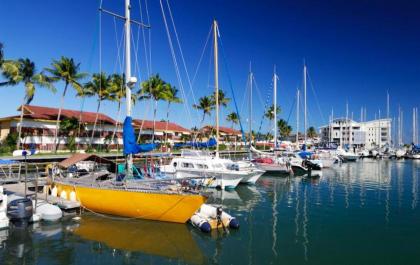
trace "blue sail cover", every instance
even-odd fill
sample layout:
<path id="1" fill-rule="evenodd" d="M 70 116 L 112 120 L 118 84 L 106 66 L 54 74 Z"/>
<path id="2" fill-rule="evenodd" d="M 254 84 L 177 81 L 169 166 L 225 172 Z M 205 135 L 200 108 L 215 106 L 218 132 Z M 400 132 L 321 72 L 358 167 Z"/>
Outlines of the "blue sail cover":
<path id="1" fill-rule="evenodd" d="M 312 156 L 312 152 L 306 151 L 307 149 L 306 144 L 303 144 L 302 147 L 301 151 L 297 154 L 303 159 L 306 159 L 311 157 Z"/>
<path id="2" fill-rule="evenodd" d="M 176 143 L 174 146 L 174 147 L 179 148 L 185 147 L 202 148 L 208 148 L 213 147 L 217 145 L 217 141 L 213 138 L 211 138 L 206 142 L 195 142 L 195 141 L 183 143 Z"/>
<path id="3" fill-rule="evenodd" d="M 125 119 L 123 126 L 123 135 L 124 155 L 135 154 L 144 152 L 148 152 L 153 150 L 158 146 L 155 144 L 137 144 L 134 129 L 132 125 L 132 118 L 128 116 Z"/>

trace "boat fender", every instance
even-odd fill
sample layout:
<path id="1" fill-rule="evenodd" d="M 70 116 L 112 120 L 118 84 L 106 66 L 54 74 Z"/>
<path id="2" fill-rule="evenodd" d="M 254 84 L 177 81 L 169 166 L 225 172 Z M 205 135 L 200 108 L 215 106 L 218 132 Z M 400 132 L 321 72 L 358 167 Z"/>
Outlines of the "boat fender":
<path id="1" fill-rule="evenodd" d="M 54 186 L 51 191 L 51 195 L 54 197 L 57 197 L 58 191 L 56 186 Z"/>
<path id="2" fill-rule="evenodd" d="M 65 199 L 67 199 L 67 193 L 64 189 L 60 194 L 60 198 Z"/>
<path id="3" fill-rule="evenodd" d="M 207 233 L 211 232 L 211 227 L 208 221 L 203 217 L 198 214 L 194 214 L 190 219 L 190 220 L 193 225 L 194 226 L 200 229 L 201 232 Z"/>
<path id="4" fill-rule="evenodd" d="M 76 202 L 76 195 L 75 191 L 71 191 L 70 194 L 70 201 Z"/>
<path id="5" fill-rule="evenodd" d="M 239 229 L 239 225 L 240 227 L 238 220 L 236 218 L 232 217 L 232 218 L 229 222 L 229 227 L 232 229 Z"/>

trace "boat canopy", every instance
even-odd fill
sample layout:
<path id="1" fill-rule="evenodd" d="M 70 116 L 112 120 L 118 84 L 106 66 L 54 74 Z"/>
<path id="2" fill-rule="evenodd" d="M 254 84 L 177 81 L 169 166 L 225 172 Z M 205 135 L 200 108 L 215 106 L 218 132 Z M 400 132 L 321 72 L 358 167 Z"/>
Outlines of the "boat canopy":
<path id="1" fill-rule="evenodd" d="M 68 158 L 62 161 L 57 165 L 62 168 L 67 169 L 71 166 L 74 165 L 79 162 L 86 161 L 91 161 L 102 164 L 106 164 L 111 166 L 111 169 L 115 168 L 115 163 L 112 161 L 102 157 L 93 154 L 89 154 L 77 153 L 79 154 L 75 154 Z"/>
<path id="2" fill-rule="evenodd" d="M 132 118 L 128 115 L 125 119 L 123 126 L 123 135 L 124 155 L 134 154 L 151 151 L 157 148 L 157 144 L 151 143 L 153 144 L 137 144 L 133 126 L 132 125 Z"/>
<path id="3" fill-rule="evenodd" d="M 213 138 L 210 138 L 208 141 L 204 142 L 198 142 L 194 141 L 182 143 L 176 143 L 174 146 L 174 147 L 179 148 L 185 147 L 202 148 L 209 148 L 213 147 L 217 145 L 217 141 Z"/>
<path id="4" fill-rule="evenodd" d="M 0 159 L 0 165 L 5 165 L 18 164 L 19 162 L 12 160 L 8 160 Z"/>

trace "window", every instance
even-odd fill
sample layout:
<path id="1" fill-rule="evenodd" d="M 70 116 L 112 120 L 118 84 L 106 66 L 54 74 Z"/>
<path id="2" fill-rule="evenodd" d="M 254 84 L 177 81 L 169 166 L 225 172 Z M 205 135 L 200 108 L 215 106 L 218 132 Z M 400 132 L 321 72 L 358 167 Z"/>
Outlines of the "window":
<path id="1" fill-rule="evenodd" d="M 208 169 L 208 166 L 204 164 L 196 164 L 196 167 L 200 169 Z"/>
<path id="2" fill-rule="evenodd" d="M 191 163 L 189 163 L 183 162 L 182 165 L 183 168 L 194 168 L 193 164 Z"/>

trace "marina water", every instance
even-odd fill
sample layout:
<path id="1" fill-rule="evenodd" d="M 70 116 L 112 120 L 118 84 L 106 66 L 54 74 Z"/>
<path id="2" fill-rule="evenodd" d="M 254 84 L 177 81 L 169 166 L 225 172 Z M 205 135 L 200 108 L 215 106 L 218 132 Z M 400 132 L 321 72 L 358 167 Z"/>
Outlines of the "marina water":
<path id="1" fill-rule="evenodd" d="M 110 217 L 86 212 L 79 218 L 69 217 L 60 223 L 39 223 L 23 229 L 0 230 L 0 264 L 142 264 L 355 264 L 420 264 L 420 220 L 419 187 L 420 161 L 410 160 L 376 160 L 367 159 L 354 163 L 346 163 L 324 171 L 321 178 L 313 179 L 264 176 L 253 186 L 240 185 L 236 191 L 213 191 L 211 202 L 223 205 L 226 210 L 240 220 L 240 230 L 221 233 L 204 234 L 189 225 L 185 225 Z"/>

